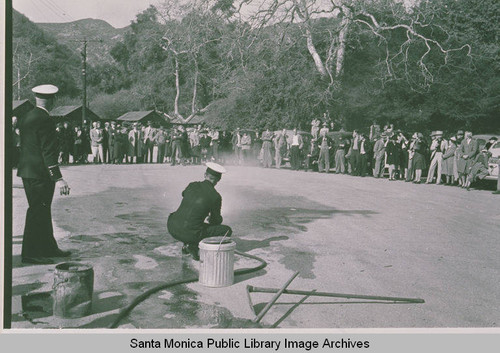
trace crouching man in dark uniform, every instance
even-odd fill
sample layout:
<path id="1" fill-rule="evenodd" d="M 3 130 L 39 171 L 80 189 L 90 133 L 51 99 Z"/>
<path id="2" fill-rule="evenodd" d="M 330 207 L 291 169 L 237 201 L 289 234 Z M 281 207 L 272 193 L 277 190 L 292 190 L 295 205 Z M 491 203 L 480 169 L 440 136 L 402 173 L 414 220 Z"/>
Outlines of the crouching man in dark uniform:
<path id="1" fill-rule="evenodd" d="M 17 175 L 22 179 L 29 207 L 27 211 L 22 246 L 22 262 L 26 263 L 43 264 L 53 263 L 51 257 L 65 257 L 70 256 L 71 252 L 59 249 L 53 233 L 53 228 L 51 214 L 51 205 L 55 188 L 59 189 L 61 195 L 68 195 L 71 189 L 63 178 L 59 169 L 58 160 L 59 151 L 55 125 L 48 113 L 52 107 L 54 96 L 58 90 L 57 86 L 49 85 L 41 85 L 32 89 L 36 96 L 36 107 L 22 119 L 19 126 L 21 146 L 19 163 Z"/>
<path id="2" fill-rule="evenodd" d="M 199 250 L 198 245 L 201 240 L 205 238 L 220 236 L 231 236 L 232 232 L 230 227 L 222 224 L 221 207 L 222 199 L 219 193 L 215 189 L 216 184 L 220 181 L 222 174 L 226 172 L 225 168 L 216 163 L 206 162 L 207 169 L 205 173 L 205 180 L 201 182 L 191 182 L 182 193 L 183 199 L 177 211 L 170 214 L 168 219 L 167 226 L 169 233 L 176 239 L 184 243 L 182 250 L 183 254 L 191 254 L 195 260 L 199 261 Z M 204 222 L 208 216 L 208 223 Z"/>

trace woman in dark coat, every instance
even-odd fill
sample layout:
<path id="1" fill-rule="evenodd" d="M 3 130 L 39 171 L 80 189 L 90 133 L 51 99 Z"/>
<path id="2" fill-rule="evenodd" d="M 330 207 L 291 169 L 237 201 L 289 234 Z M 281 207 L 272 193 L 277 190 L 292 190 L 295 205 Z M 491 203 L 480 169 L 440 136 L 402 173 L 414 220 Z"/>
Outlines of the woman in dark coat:
<path id="1" fill-rule="evenodd" d="M 165 151 L 166 161 L 167 163 L 171 163 L 172 145 L 172 130 L 168 130 L 166 133 L 165 146 Z"/>
<path id="2" fill-rule="evenodd" d="M 78 126 L 77 125 L 74 129 L 73 148 L 73 162 L 74 164 L 83 162 L 82 161 L 82 157 L 83 149 L 82 151 L 83 138 L 83 134 L 82 129 Z"/>
<path id="3" fill-rule="evenodd" d="M 442 174 L 446 175 L 446 181 L 445 185 L 450 185 L 454 183 L 455 156 L 457 147 L 456 144 L 456 139 L 453 135 L 448 142 L 448 145 L 443 155 L 442 170 Z"/>
<path id="4" fill-rule="evenodd" d="M 422 170 L 426 168 L 425 151 L 426 151 L 425 144 L 423 141 L 423 134 L 418 132 L 417 139 L 413 146 L 413 152 L 412 150 L 413 156 L 412 167 L 415 172 L 415 178 L 414 183 L 420 184 L 421 180 Z"/>
<path id="5" fill-rule="evenodd" d="M 125 151 L 128 145 L 128 133 L 127 129 L 124 127 L 121 129 L 117 129 L 115 135 L 114 156 L 113 154 L 114 162 L 114 163 L 119 164 L 121 164 L 125 156 Z"/>
<path id="6" fill-rule="evenodd" d="M 386 146 L 386 163 L 389 167 L 389 180 L 395 180 L 395 168 L 397 164 L 398 166 L 399 160 L 399 151 L 393 134 L 388 140 Z"/>
<path id="7" fill-rule="evenodd" d="M 90 133 L 89 128 L 85 123 L 82 127 L 82 157 L 83 163 L 88 163 L 88 155 L 93 153 L 92 152 L 90 142 Z"/>
<path id="8" fill-rule="evenodd" d="M 398 147 L 399 153 L 399 178 L 401 179 L 405 179 L 407 178 L 408 170 L 408 154 L 409 144 L 410 144 L 406 136 L 401 132 L 399 132 L 399 134 L 397 138 L 396 146 Z"/>

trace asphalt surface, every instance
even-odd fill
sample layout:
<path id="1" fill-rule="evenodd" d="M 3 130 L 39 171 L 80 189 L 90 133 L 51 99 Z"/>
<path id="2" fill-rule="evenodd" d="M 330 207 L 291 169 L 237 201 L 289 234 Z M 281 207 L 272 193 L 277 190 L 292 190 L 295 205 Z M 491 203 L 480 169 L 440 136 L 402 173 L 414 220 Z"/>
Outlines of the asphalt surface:
<path id="1" fill-rule="evenodd" d="M 263 258 L 269 264 L 264 270 L 236 278 L 234 286 L 208 289 L 197 282 L 158 292 L 142 303 L 120 323 L 120 328 L 250 328 L 254 313 L 247 299 L 246 285 L 279 288 L 298 270 L 299 274 L 288 289 L 313 290 L 346 294 L 423 298 L 426 303 L 414 304 L 357 299 L 310 297 L 301 305 L 293 307 L 304 296 L 284 294 L 263 318 L 261 327 L 300 328 L 443 328 L 499 327 L 500 314 L 500 237 L 500 197 L 484 190 L 467 191 L 449 186 L 422 185 L 379 179 L 283 170 L 227 166 L 228 172 L 217 187 L 222 196 L 224 222 L 233 228 L 237 249 Z M 53 220 L 59 247 L 73 251 L 72 260 L 92 264 L 95 273 L 92 314 L 78 319 L 64 319 L 53 316 L 51 294 L 55 265 L 24 265 L 19 259 L 27 204 L 19 177 L 13 178 L 13 328 L 106 328 L 115 320 L 120 310 L 143 292 L 159 284 L 197 276 L 199 263 L 180 255 L 180 244 L 169 236 L 165 226 L 168 214 L 176 209 L 181 199 L 181 192 L 189 182 L 202 179 L 205 167 L 193 166 L 143 165 L 92 165 L 63 167 L 63 174 L 71 188 L 71 196 L 54 196 Z M 260 310 L 271 298 L 273 294 L 251 293 L 254 310 Z M 236 256 L 235 268 L 257 266 L 257 262 Z"/>

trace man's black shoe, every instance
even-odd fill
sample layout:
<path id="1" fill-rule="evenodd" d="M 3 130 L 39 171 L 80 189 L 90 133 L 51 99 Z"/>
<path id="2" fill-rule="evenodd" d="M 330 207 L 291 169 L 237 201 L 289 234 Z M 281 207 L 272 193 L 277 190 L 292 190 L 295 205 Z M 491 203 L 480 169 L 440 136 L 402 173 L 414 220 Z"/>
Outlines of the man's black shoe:
<path id="1" fill-rule="evenodd" d="M 71 251 L 64 251 L 60 249 L 57 249 L 52 255 L 51 253 L 51 257 L 67 257 L 71 256 Z"/>
<path id="2" fill-rule="evenodd" d="M 52 264 L 55 262 L 49 258 L 43 257 L 23 257 L 22 259 L 22 263 L 35 264 Z"/>
<path id="3" fill-rule="evenodd" d="M 196 246 L 192 246 L 188 245 L 187 248 L 188 251 L 191 255 L 195 261 L 199 261 L 200 260 L 199 253 L 199 248 Z"/>

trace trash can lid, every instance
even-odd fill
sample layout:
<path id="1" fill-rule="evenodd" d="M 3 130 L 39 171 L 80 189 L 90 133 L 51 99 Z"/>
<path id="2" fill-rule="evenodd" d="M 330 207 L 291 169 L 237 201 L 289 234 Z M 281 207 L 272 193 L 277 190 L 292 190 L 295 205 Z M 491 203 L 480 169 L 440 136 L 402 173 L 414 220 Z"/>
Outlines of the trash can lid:
<path id="1" fill-rule="evenodd" d="M 202 240 L 199 244 L 200 249 L 213 250 L 227 250 L 234 249 L 236 245 L 234 241 L 229 238 L 219 237 L 209 237 L 211 238 L 206 238 Z"/>

